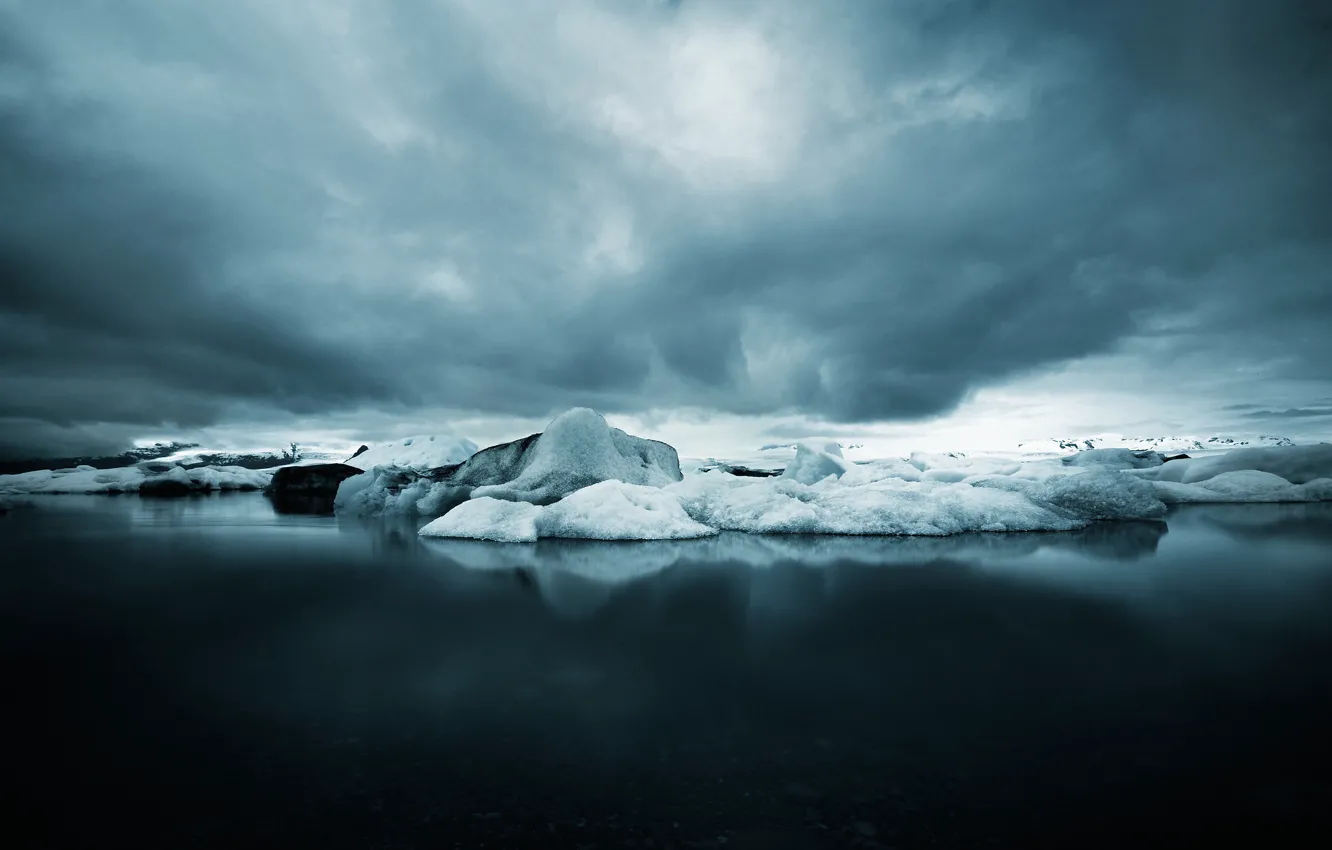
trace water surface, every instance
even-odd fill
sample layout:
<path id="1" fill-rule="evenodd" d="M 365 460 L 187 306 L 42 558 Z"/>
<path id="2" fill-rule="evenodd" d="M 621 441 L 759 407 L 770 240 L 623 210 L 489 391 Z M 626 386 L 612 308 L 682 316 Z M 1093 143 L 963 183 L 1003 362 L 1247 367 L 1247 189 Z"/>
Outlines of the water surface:
<path id="1" fill-rule="evenodd" d="M 1274 846 L 1326 846 L 1332 809 L 1332 504 L 1189 507 L 1158 523 L 1105 524 L 1074 534 L 969 535 L 938 540 L 726 536 L 682 543 L 606 544 L 548 541 L 526 546 L 418 540 L 413 528 L 275 513 L 261 495 L 168 500 L 58 496 L 0 517 L 0 634 L 8 675 L 9 776 L 22 778 L 11 828 L 38 827 L 45 846 L 232 847 L 892 847 L 1169 846 L 1237 838 Z"/>

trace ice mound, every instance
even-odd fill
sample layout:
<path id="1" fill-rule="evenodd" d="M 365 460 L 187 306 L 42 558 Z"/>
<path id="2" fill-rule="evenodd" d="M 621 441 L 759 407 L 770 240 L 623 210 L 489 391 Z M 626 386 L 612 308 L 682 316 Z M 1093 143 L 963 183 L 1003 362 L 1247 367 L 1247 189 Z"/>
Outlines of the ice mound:
<path id="1" fill-rule="evenodd" d="M 825 443 L 799 443 L 796 448 L 796 455 L 781 474 L 782 478 L 793 480 L 802 484 L 813 484 L 829 476 L 840 477 L 847 471 L 851 464 L 844 459 L 839 445 L 835 441 Z"/>
<path id="2" fill-rule="evenodd" d="M 1164 457 L 1160 452 L 1120 448 L 1104 448 L 1083 451 L 1061 458 L 1063 465 L 1096 469 L 1109 469 L 1116 470 L 1153 468 L 1161 466 L 1164 462 Z"/>
<path id="3" fill-rule="evenodd" d="M 1166 513 L 1166 506 L 1149 483 L 1114 472 L 1088 472 L 1082 474 L 1052 477 L 1042 480 L 1023 479 L 1011 476 L 995 476 L 974 482 L 974 487 L 999 489 L 1024 495 L 1034 503 L 1046 506 L 1083 523 L 1100 520 L 1139 520 L 1158 519 Z"/>
<path id="4" fill-rule="evenodd" d="M 348 465 L 367 470 L 382 466 L 393 467 L 423 471 L 462 463 L 478 451 L 477 445 L 468 439 L 449 436 L 426 435 L 405 438 L 401 440 L 372 447 L 346 461 Z"/>
<path id="5" fill-rule="evenodd" d="M 371 516 L 386 515 L 427 516 L 438 515 L 467 498 L 468 490 L 423 475 L 412 470 L 395 467 L 375 467 L 368 471 L 348 478 L 339 485 L 334 501 L 334 508 L 337 513 L 355 516 Z"/>
<path id="6" fill-rule="evenodd" d="M 553 504 L 546 506 L 481 497 L 467 501 L 421 529 L 420 534 L 429 537 L 454 537 L 509 542 L 533 542 L 540 538 L 558 538 L 604 540 L 651 540 L 696 538 L 715 534 L 716 530 L 691 520 L 676 498 L 658 488 L 608 480 L 581 489 Z"/>
<path id="7" fill-rule="evenodd" d="M 1195 457 L 1173 461 L 1158 468 L 1138 473 L 1143 477 L 1153 480 L 1190 484 L 1197 484 L 1225 473 L 1252 470 L 1264 472 L 1279 476 L 1292 484 L 1305 484 L 1319 478 L 1332 478 L 1332 443 L 1306 446 L 1294 446 L 1233 449 L 1220 455 Z"/>
<path id="8" fill-rule="evenodd" d="M 601 481 L 613 480 L 661 488 L 682 478 L 676 449 L 664 443 L 631 436 L 619 429 L 611 428 L 599 414 L 587 408 L 575 408 L 554 419 L 524 455 L 523 467 L 517 477 L 507 482 L 479 486 L 471 493 L 474 498 L 486 497 L 543 504 L 552 503 L 571 493 Z"/>
<path id="9" fill-rule="evenodd" d="M 791 533 L 940 536 L 972 531 L 1059 531 L 1080 528 L 1098 519 L 1147 519 L 1162 516 L 1166 510 L 1149 485 L 1108 475 L 1082 485 L 1066 483 L 1082 476 L 1070 476 L 1043 483 L 1003 478 L 989 479 L 978 486 L 927 481 L 913 482 L 891 478 L 852 487 L 833 480 L 809 486 L 780 478 L 749 483 L 723 479 L 696 478 L 668 488 L 694 520 L 717 529 L 762 533 Z"/>
<path id="10" fill-rule="evenodd" d="M 535 505 L 484 497 L 465 502 L 421 528 L 419 534 L 425 537 L 451 537 L 509 543 L 535 542 L 538 538 L 535 519 L 543 509 Z"/>
<path id="11" fill-rule="evenodd" d="M 907 462 L 920 472 L 920 480 L 947 483 L 957 483 L 979 475 L 1010 475 L 1020 470 L 1021 464 L 1010 459 L 986 456 L 969 456 L 957 453 L 937 453 L 913 452 Z"/>
<path id="12" fill-rule="evenodd" d="M 922 472 L 907 461 L 899 458 L 888 458 L 852 464 L 841 478 L 842 484 L 850 486 L 867 484 L 890 479 L 899 479 L 907 481 L 921 481 Z"/>
<path id="13" fill-rule="evenodd" d="M 1248 469 L 1221 473 L 1195 484 L 1187 484 L 1170 481 L 1151 481 L 1159 498 L 1168 504 L 1199 503 L 1309 502 L 1313 501 L 1332 500 L 1332 478 L 1321 478 L 1302 484 L 1295 484 L 1277 475 L 1259 470 Z"/>
<path id="14" fill-rule="evenodd" d="M 187 470 L 177 465 L 154 461 L 123 468 L 101 469 L 85 466 L 56 470 L 42 470 L 14 475 L 0 475 L 0 495 L 83 494 L 157 493 L 163 495 L 229 490 L 262 490 L 268 483 L 272 474 L 271 470 L 252 470 L 241 467 L 201 467 Z"/>
<path id="15" fill-rule="evenodd" d="M 425 471 L 382 468 L 343 481 L 334 503 L 338 513 L 363 515 L 394 514 L 437 516 L 470 498 L 489 498 L 545 505 L 601 481 L 615 480 L 658 488 L 682 479 L 675 448 L 660 442 L 632 436 L 612 427 L 598 414 L 587 408 L 576 408 L 554 419 L 543 433 L 478 451 L 457 467 Z"/>

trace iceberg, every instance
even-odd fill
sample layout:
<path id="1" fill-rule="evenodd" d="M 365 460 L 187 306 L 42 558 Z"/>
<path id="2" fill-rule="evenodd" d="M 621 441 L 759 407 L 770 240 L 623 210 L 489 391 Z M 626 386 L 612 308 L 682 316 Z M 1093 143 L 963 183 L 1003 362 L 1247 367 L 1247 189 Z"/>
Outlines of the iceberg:
<path id="1" fill-rule="evenodd" d="M 546 506 L 595 483 L 612 480 L 650 487 L 663 487 L 682 479 L 677 451 L 665 443 L 632 436 L 611 426 L 598 414 L 587 408 L 575 408 L 554 419 L 543 432 L 476 452 L 459 465 L 427 472 L 382 467 L 345 480 L 338 490 L 334 508 L 340 513 L 366 515 L 399 513 L 435 517 L 470 499 L 487 498 Z"/>
<path id="2" fill-rule="evenodd" d="M 1083 451 L 1061 458 L 1062 464 L 1066 466 L 1116 470 L 1153 468 L 1161 466 L 1166 461 L 1160 452 L 1148 450 L 1138 450 L 1126 448 L 1099 448 Z"/>
<path id="3" fill-rule="evenodd" d="M 920 480 L 947 483 L 957 483 L 979 475 L 1009 475 L 1019 471 L 1021 464 L 1010 459 L 984 456 L 973 457 L 958 453 L 935 453 L 913 452 L 907 462 L 920 472 Z"/>
<path id="4" fill-rule="evenodd" d="M 254 470 L 233 466 L 186 468 L 158 461 L 145 461 L 130 467 L 103 469 L 86 466 L 54 470 L 42 470 L 12 475 L 0 475 L 0 495 L 15 496 L 46 494 L 107 494 L 140 493 L 144 495 L 181 495 L 214 491 L 243 490 L 262 490 L 269 484 L 272 470 Z"/>
<path id="5" fill-rule="evenodd" d="M 464 503 L 421 530 L 424 536 L 530 543 L 541 539 L 642 540 L 687 539 L 721 533 L 939 537 L 972 532 L 1074 531 L 1105 521 L 1154 521 L 1164 517 L 1170 504 L 1193 502 L 1281 502 L 1332 499 L 1332 446 L 1237 449 L 1220 456 L 1167 461 L 1158 451 L 1134 448 L 1091 449 L 1068 456 L 1015 460 L 1009 457 L 914 453 L 910 458 L 848 463 L 835 443 L 803 443 L 783 473 L 774 477 L 734 476 L 701 469 L 680 477 L 673 450 L 657 459 L 655 444 L 642 440 L 623 448 L 605 422 L 590 411 L 570 411 L 543 435 L 481 452 L 448 479 L 421 492 L 403 488 L 402 495 L 419 499 L 449 485 Z M 460 487 L 460 477 L 490 451 L 484 475 L 511 475 L 507 484 Z M 587 486 L 575 486 L 588 478 L 601 479 Z"/>
<path id="6" fill-rule="evenodd" d="M 1295 484 L 1277 475 L 1259 470 L 1238 470 L 1219 474 L 1195 484 L 1187 484 L 1171 481 L 1151 481 L 1159 498 L 1168 504 L 1210 503 L 1312 502 L 1332 500 L 1332 478 L 1321 478 L 1302 484 Z"/>
<path id="7" fill-rule="evenodd" d="M 780 475 L 781 478 L 792 480 L 802 484 L 813 484 L 830 476 L 840 478 L 851 465 L 842 455 L 841 447 L 835 441 L 823 444 L 803 443 L 797 444 L 795 457 Z"/>
<path id="8" fill-rule="evenodd" d="M 1264 472 L 1279 476 L 1292 484 L 1306 484 L 1319 478 L 1332 478 L 1332 443 L 1304 446 L 1237 448 L 1221 454 L 1176 460 L 1162 466 L 1138 474 L 1152 480 L 1191 484 L 1197 484 L 1225 473 L 1252 470 Z"/>
<path id="9" fill-rule="evenodd" d="M 674 448 L 664 443 L 631 436 L 619 429 L 611 428 L 600 415 L 587 408 L 575 408 L 556 418 L 532 443 L 519 459 L 520 470 L 517 476 L 503 482 L 478 486 L 472 492 L 473 497 L 487 497 L 543 504 L 552 503 L 580 489 L 602 481 L 616 480 L 631 484 L 659 487 L 682 480 L 678 456 Z M 466 464 L 459 470 L 458 481 L 467 482 Z"/>
<path id="10" fill-rule="evenodd" d="M 393 467 L 423 471 L 460 464 L 477 452 L 478 446 L 469 439 L 448 436 L 426 435 L 405 438 L 401 440 L 371 447 L 347 460 L 346 464 L 364 470 L 369 470 L 381 466 Z"/>
<path id="11" fill-rule="evenodd" d="M 666 489 L 680 498 L 685 511 L 696 521 L 715 528 L 756 533 L 790 533 L 939 536 L 972 531 L 1063 531 L 1081 528 L 1099 519 L 1155 519 L 1167 510 L 1147 484 L 1107 474 L 1081 484 L 1075 480 L 1092 476 L 1071 476 L 1036 482 L 997 476 L 972 483 L 917 482 L 888 478 L 869 483 L 849 486 L 837 480 L 825 480 L 811 486 L 778 479 L 753 482 L 699 478 Z"/>
<path id="12" fill-rule="evenodd" d="M 687 515 L 678 499 L 658 488 L 608 480 L 581 489 L 548 506 L 483 497 L 471 499 L 422 528 L 420 534 L 427 537 L 450 537 L 507 542 L 533 542 L 541 538 L 600 540 L 654 540 L 691 539 L 717 534 L 716 529 L 694 521 Z"/>

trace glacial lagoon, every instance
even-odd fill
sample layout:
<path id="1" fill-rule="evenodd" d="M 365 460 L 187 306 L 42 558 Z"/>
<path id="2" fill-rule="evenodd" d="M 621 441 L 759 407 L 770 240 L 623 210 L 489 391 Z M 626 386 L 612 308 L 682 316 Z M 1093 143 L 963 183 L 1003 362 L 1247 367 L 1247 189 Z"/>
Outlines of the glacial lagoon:
<path id="1" fill-rule="evenodd" d="M 23 780 L 12 802 L 50 846 L 665 847 L 1169 846 L 1239 836 L 1275 846 L 1332 835 L 1332 503 L 1178 506 L 1161 522 L 1099 523 L 1078 532 L 877 538 L 722 535 L 701 540 L 622 543 L 547 540 L 519 545 L 418 538 L 415 524 L 276 513 L 261 494 L 225 494 L 173 500 L 95 496 L 38 497 L 0 517 L 8 726 L 15 738 L 7 772 Z"/>

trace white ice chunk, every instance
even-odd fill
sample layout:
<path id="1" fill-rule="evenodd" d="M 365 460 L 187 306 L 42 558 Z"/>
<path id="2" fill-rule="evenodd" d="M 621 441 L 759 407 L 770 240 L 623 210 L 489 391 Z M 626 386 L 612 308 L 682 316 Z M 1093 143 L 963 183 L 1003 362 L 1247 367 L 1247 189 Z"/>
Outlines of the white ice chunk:
<path id="1" fill-rule="evenodd" d="M 1067 466 L 1109 470 L 1144 469 L 1162 466 L 1164 460 L 1163 455 L 1155 451 L 1143 451 L 1124 448 L 1104 448 L 1084 451 L 1062 458 L 1062 463 Z"/>
<path id="2" fill-rule="evenodd" d="M 440 514 L 448 507 L 466 498 L 466 492 L 445 482 L 419 477 L 414 471 L 381 466 L 343 480 L 339 485 L 334 502 L 335 511 L 339 514 L 353 516 L 376 516 L 381 515 L 428 516 Z"/>
<path id="3" fill-rule="evenodd" d="M 338 514 L 370 516 L 384 514 L 436 516 L 470 497 L 549 504 L 577 490 L 604 480 L 620 480 L 630 483 L 660 487 L 681 479 L 676 450 L 663 443 L 634 437 L 610 427 L 602 417 L 589 409 L 573 409 L 553 420 L 543 433 L 475 452 L 456 469 L 424 477 L 424 470 L 385 465 L 341 482 L 334 504 Z M 425 438 L 414 438 L 405 450 L 420 449 Z M 369 451 L 352 462 L 362 464 Z"/>
<path id="4" fill-rule="evenodd" d="M 948 482 L 959 481 L 974 475 L 1009 475 L 1018 471 L 1022 464 L 1010 458 L 991 456 L 971 456 L 960 453 L 940 453 L 912 452 L 908 462 L 922 472 L 922 480 L 936 480 Z"/>
<path id="5" fill-rule="evenodd" d="M 847 471 L 851 464 L 843 458 L 840 446 L 834 442 L 825 443 L 801 443 L 797 445 L 795 456 L 782 473 L 781 478 L 790 479 L 802 484 L 813 484 L 829 476 L 840 477 Z"/>
<path id="6" fill-rule="evenodd" d="M 867 484 L 890 479 L 899 479 L 907 481 L 917 481 L 921 479 L 921 471 L 903 459 L 897 458 L 888 458 L 852 464 L 840 479 L 843 485 L 852 486 Z"/>
<path id="7" fill-rule="evenodd" d="M 762 533 L 794 533 L 908 535 L 944 535 L 968 531 L 1069 530 L 1081 524 L 1048 508 L 1037 505 L 1019 494 L 958 484 L 954 485 L 888 479 L 867 485 L 848 487 L 834 481 L 808 486 L 786 479 L 744 480 L 699 477 L 668 488 L 679 497 L 687 513 L 697 521 L 718 529 Z"/>
<path id="8" fill-rule="evenodd" d="M 419 534 L 427 537 L 460 538 L 510 543 L 533 542 L 537 540 L 536 518 L 543 509 L 533 504 L 483 497 L 465 502 L 420 529 Z"/>
<path id="9" fill-rule="evenodd" d="M 272 469 L 254 470 L 237 466 L 226 466 L 218 467 L 208 466 L 188 470 L 184 470 L 187 474 L 190 488 L 205 491 L 262 490 L 270 483 L 273 473 Z"/>
<path id="10" fill-rule="evenodd" d="M 422 528 L 420 534 L 430 537 L 454 537 L 507 542 L 532 542 L 539 538 L 560 538 L 602 540 L 652 540 L 697 538 L 714 534 L 715 530 L 692 520 L 684 511 L 678 499 L 658 488 L 615 481 L 603 481 L 577 491 L 548 507 L 483 497 L 470 500 Z"/>
<path id="11" fill-rule="evenodd" d="M 82 466 L 64 470 L 42 470 L 14 475 L 0 475 L 0 495 L 65 494 L 103 494 L 136 493 L 148 482 L 168 481 L 192 491 L 203 492 L 221 490 L 263 489 L 271 479 L 272 470 L 251 470 L 240 467 L 203 467 L 187 470 L 179 466 L 151 461 L 124 468 L 104 469 Z"/>
<path id="12" fill-rule="evenodd" d="M 476 444 L 465 438 L 439 435 L 412 436 L 401 440 L 374 446 L 345 463 L 364 470 L 369 470 L 379 466 L 396 467 L 421 471 L 462 463 L 478 450 Z"/>
<path id="13" fill-rule="evenodd" d="M 598 483 L 574 492 L 560 501 L 543 509 L 536 522 L 538 537 L 550 537 L 607 540 L 649 540 L 698 538 L 715 534 L 716 530 L 691 519 L 675 496 L 655 487 L 631 484 L 613 480 Z"/>
<path id="14" fill-rule="evenodd" d="M 1332 500 L 1332 479 L 1318 479 L 1302 485 L 1293 484 L 1277 475 L 1259 470 L 1249 469 L 1222 473 L 1197 483 L 1190 484 L 1168 481 L 1151 481 L 1160 499 L 1168 503 L 1211 503 L 1298 502 Z"/>
<path id="15" fill-rule="evenodd" d="M 520 474 L 509 482 L 476 487 L 472 494 L 473 498 L 490 497 L 546 505 L 586 486 L 611 479 L 633 484 L 662 487 L 682 479 L 675 449 L 664 443 L 635 437 L 609 426 L 603 417 L 588 408 L 575 408 L 554 419 L 527 452 Z"/>
<path id="16" fill-rule="evenodd" d="M 1255 470 L 1275 474 L 1293 484 L 1304 484 L 1319 478 L 1332 478 L 1332 444 L 1234 449 L 1219 455 L 1189 458 L 1172 461 L 1154 469 L 1137 473 L 1142 477 L 1158 481 L 1169 481 L 1186 484 L 1196 484 L 1224 473 L 1245 470 Z"/>
<path id="17" fill-rule="evenodd" d="M 974 482 L 975 487 L 1000 489 L 1023 494 L 1035 503 L 1049 507 L 1080 521 L 1113 520 L 1144 520 L 1161 518 L 1166 512 L 1166 506 L 1157 496 L 1154 488 L 1141 480 L 1114 472 L 1087 472 L 1080 474 L 1052 477 L 1042 480 L 1034 480 L 1005 476 L 996 476 Z"/>

